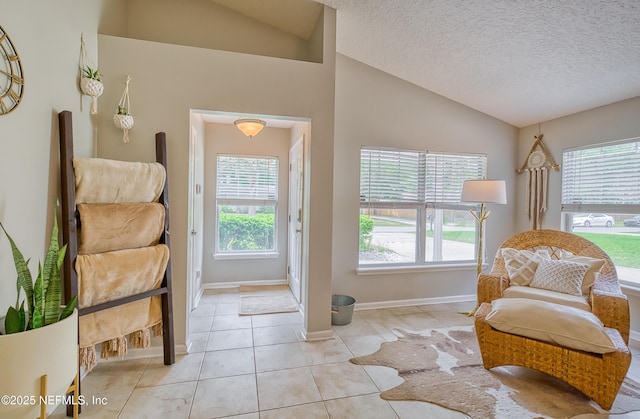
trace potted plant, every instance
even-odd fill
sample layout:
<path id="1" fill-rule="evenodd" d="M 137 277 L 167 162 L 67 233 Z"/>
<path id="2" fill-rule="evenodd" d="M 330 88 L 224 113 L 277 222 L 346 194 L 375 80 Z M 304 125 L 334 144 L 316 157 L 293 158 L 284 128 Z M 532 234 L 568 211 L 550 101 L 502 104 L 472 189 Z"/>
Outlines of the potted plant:
<path id="1" fill-rule="evenodd" d="M 113 122 L 116 127 L 123 130 L 123 142 L 128 144 L 129 140 L 128 131 L 134 126 L 134 120 L 131 114 L 131 109 L 129 93 L 129 84 L 131 80 L 131 76 L 127 76 L 127 78 L 124 91 L 117 107 L 117 113 L 113 117 Z"/>
<path id="2" fill-rule="evenodd" d="M 0 335 L 0 377 L 0 394 L 4 397 L 0 407 L 0 417 L 20 418 L 25 417 L 33 418 L 46 410 L 40 410 L 59 404 L 78 372 L 78 323 L 75 297 L 65 306 L 61 305 L 62 294 L 60 272 L 66 251 L 66 245 L 60 248 L 58 242 L 58 227 L 54 216 L 54 224 L 48 249 L 43 264 L 38 266 L 38 273 L 34 283 L 28 264 L 18 247 L 1 223 L 0 227 L 8 238 L 10 244 L 17 276 L 16 288 L 17 292 L 16 305 L 8 308 L 4 321 L 4 330 Z M 20 299 L 23 290 L 25 299 Z M 41 394 L 44 388 L 47 394 Z"/>
<path id="3" fill-rule="evenodd" d="M 92 98 L 91 114 L 97 114 L 97 99 L 103 92 L 104 88 L 101 79 L 101 74 L 97 68 L 95 70 L 89 66 L 85 66 L 83 69 L 80 85 L 81 91 Z"/>

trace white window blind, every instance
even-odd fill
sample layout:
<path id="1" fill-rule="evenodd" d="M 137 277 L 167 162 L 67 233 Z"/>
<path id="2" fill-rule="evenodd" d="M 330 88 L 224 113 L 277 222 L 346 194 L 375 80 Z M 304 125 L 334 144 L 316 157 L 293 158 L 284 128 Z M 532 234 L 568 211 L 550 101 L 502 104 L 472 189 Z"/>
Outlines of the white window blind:
<path id="1" fill-rule="evenodd" d="M 395 203 L 398 207 L 409 204 L 429 205 L 442 208 L 460 203 L 463 180 L 471 179 L 483 179 L 486 174 L 487 159 L 485 155 L 461 154 L 452 154 L 384 149 L 376 149 L 362 148 L 361 155 L 360 199 L 363 204 Z"/>
<path id="2" fill-rule="evenodd" d="M 432 204 L 436 207 L 444 208 L 449 204 L 459 204 L 464 180 L 477 179 L 483 179 L 486 174 L 486 156 L 482 155 L 471 155 L 435 153 L 428 153 L 426 156 L 426 185 L 425 190 L 426 194 L 425 201 Z"/>
<path id="3" fill-rule="evenodd" d="M 640 139 L 636 138 L 632 140 L 586 148 L 572 149 L 563 151 L 562 176 L 562 210 L 567 212 L 574 211 L 621 211 L 636 212 L 640 211 Z"/>
<path id="4" fill-rule="evenodd" d="M 361 174 L 360 193 L 361 201 L 372 203 L 376 202 L 389 203 L 417 203 L 421 201 L 420 185 L 422 176 L 421 171 L 421 157 L 420 152 L 379 149 L 361 149 Z"/>
<path id="5" fill-rule="evenodd" d="M 245 157 L 218 155 L 217 160 L 217 184 L 216 195 L 218 199 L 237 199 L 273 201 L 278 199 L 278 159 L 270 157 Z"/>

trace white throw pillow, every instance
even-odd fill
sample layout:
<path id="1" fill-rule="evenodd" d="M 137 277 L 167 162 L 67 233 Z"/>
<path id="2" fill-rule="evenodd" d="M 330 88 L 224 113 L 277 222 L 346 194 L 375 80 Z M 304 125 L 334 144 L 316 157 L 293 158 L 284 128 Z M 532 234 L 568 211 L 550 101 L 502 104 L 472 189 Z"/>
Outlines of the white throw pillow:
<path id="1" fill-rule="evenodd" d="M 518 285 L 524 286 L 529 285 L 535 274 L 540 259 L 549 259 L 550 257 L 547 250 L 538 250 L 534 252 L 527 250 L 519 250 L 511 248 L 504 248 L 500 251 L 503 257 L 510 281 Z"/>
<path id="2" fill-rule="evenodd" d="M 586 273 L 582 285 L 582 295 L 589 295 L 591 288 L 595 282 L 597 278 L 598 273 L 605 264 L 605 259 L 597 259 L 585 256 L 581 256 L 569 254 L 565 254 L 561 259 L 579 263 L 583 263 L 589 265 L 589 268 Z"/>
<path id="3" fill-rule="evenodd" d="M 590 265 L 564 260 L 551 260 L 541 259 L 534 276 L 529 285 L 535 288 L 539 288 L 575 295 L 582 295 L 582 284 L 586 273 Z"/>
<path id="4" fill-rule="evenodd" d="M 616 347 L 607 334 L 602 323 L 593 313 L 576 308 L 548 302 L 521 298 L 501 298 L 492 301 L 492 311 L 486 316 L 486 320 L 492 327 L 503 332 L 526 337 L 583 351 L 601 354 L 616 351 Z"/>

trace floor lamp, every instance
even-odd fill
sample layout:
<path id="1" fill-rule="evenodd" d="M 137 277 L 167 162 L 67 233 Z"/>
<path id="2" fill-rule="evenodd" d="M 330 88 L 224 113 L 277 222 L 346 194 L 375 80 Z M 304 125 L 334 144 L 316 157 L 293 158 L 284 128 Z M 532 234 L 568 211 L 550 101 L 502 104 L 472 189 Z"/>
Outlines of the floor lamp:
<path id="1" fill-rule="evenodd" d="M 491 211 L 486 211 L 485 204 L 493 203 L 496 204 L 506 204 L 506 185 L 504 180 L 467 180 L 463 182 L 461 198 L 461 202 L 480 203 L 480 209 L 477 213 L 472 210 L 470 211 L 478 223 L 478 232 L 479 236 L 477 258 L 477 274 L 479 275 L 482 270 L 482 266 L 484 226 L 484 222 L 488 217 Z"/>

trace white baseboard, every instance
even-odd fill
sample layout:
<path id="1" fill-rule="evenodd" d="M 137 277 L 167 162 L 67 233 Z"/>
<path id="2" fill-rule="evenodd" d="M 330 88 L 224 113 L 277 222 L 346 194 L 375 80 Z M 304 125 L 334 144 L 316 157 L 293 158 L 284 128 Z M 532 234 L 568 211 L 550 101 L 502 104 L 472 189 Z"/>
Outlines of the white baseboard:
<path id="1" fill-rule="evenodd" d="M 332 339 L 333 337 L 333 331 L 334 330 L 330 329 L 328 330 L 313 332 L 308 332 L 304 329 L 301 333 L 304 341 L 318 341 Z"/>
<path id="2" fill-rule="evenodd" d="M 370 303 L 356 303 L 354 307 L 356 311 L 360 310 L 379 309 L 389 308 L 410 306 L 432 304 L 440 303 L 463 302 L 476 301 L 476 294 L 472 295 L 464 295 L 441 297 L 424 298 L 418 299 L 396 300 L 383 301 Z"/>
<path id="3" fill-rule="evenodd" d="M 208 289 L 215 289 L 236 288 L 242 286 L 257 286 L 280 285 L 285 285 L 288 283 L 287 279 L 279 279 L 275 280 L 268 280 L 248 281 L 228 282 L 206 283 L 202 283 L 201 291 Z"/>

